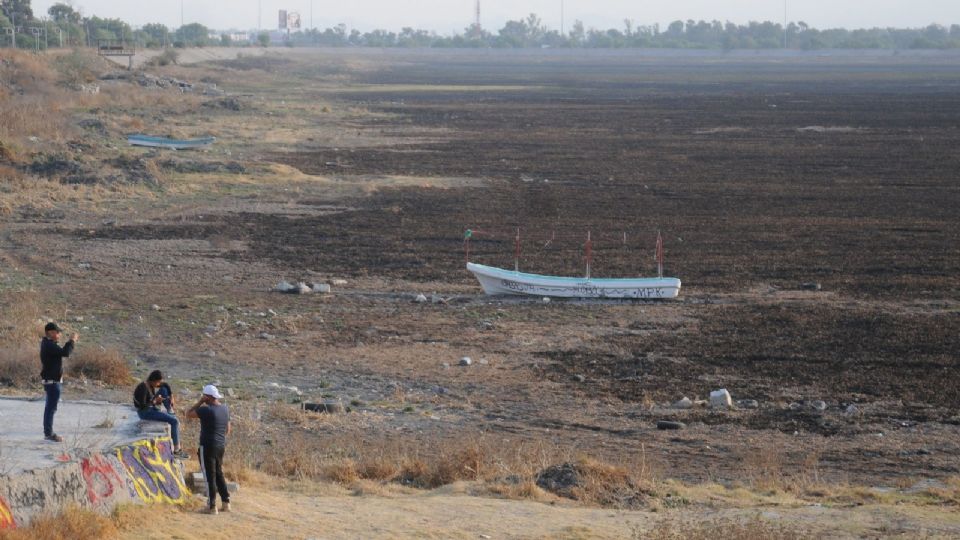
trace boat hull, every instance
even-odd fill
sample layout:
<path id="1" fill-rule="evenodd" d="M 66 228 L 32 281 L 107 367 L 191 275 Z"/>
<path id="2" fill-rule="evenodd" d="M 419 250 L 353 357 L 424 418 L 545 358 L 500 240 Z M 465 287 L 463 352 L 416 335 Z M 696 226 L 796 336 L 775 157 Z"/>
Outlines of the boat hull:
<path id="1" fill-rule="evenodd" d="M 152 137 L 140 135 L 131 135 L 127 137 L 129 144 L 138 146 L 166 148 L 178 150 L 197 148 L 203 148 L 209 146 L 215 141 L 215 137 L 208 137 L 196 139 L 181 140 L 158 137 Z"/>
<path id="2" fill-rule="evenodd" d="M 609 279 L 581 278 L 548 276 L 511 271 L 468 262 L 467 269 L 477 277 L 486 295 L 512 295 L 569 298 L 653 299 L 677 298 L 681 285 L 680 279 L 675 278 L 643 278 Z"/>

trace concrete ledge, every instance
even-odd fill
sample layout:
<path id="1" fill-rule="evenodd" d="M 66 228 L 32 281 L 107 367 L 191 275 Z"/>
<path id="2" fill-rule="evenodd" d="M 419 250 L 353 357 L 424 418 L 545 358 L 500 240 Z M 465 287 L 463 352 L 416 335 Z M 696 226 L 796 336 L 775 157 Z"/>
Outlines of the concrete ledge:
<path id="1" fill-rule="evenodd" d="M 191 497 L 184 481 L 182 464 L 174 459 L 168 424 L 160 422 L 133 422 L 134 412 L 131 420 L 111 429 L 113 438 L 98 442 L 86 432 L 99 427 L 97 418 L 88 418 L 72 438 L 72 445 L 34 441 L 41 436 L 34 433 L 36 426 L 29 426 L 29 434 L 24 436 L 9 422 L 0 431 L 7 430 L 3 435 L 25 448 L 15 448 L 25 460 L 36 464 L 29 470 L 22 467 L 0 477 L 0 530 L 27 526 L 37 515 L 56 514 L 73 505 L 107 513 L 120 503 L 153 503 L 182 504 Z M 0 414 L 24 414 L 12 400 L 0 399 Z M 96 405 L 117 413 L 132 412 L 132 408 L 102 403 Z M 61 411 L 74 406 L 81 417 L 90 411 L 80 411 L 79 403 L 61 402 Z M 40 419 L 28 411 L 29 421 Z M 145 431 L 138 431 L 142 423 Z"/>
<path id="2" fill-rule="evenodd" d="M 137 425 L 137 428 L 140 433 L 146 436 L 165 437 L 171 437 L 171 425 L 165 422 L 156 421 L 140 420 Z"/>

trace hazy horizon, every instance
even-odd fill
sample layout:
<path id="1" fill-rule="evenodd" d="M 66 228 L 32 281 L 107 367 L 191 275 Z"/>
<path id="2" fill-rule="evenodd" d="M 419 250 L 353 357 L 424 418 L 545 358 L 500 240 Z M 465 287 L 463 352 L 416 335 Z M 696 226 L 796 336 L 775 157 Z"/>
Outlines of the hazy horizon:
<path id="1" fill-rule="evenodd" d="M 304 29 L 311 26 L 311 0 L 232 0 L 232 9 L 223 10 L 224 0 L 210 0 L 135 2 L 112 0 L 79 0 L 69 2 L 86 15 L 121 19 L 135 26 L 153 22 L 175 27 L 180 25 L 182 4 L 184 24 L 197 22 L 216 30 L 258 28 L 258 1 L 262 6 L 260 18 L 264 29 L 276 28 L 278 9 L 300 12 Z M 783 22 L 785 3 L 781 0 L 678 0 L 671 2 L 648 2 L 646 6 L 626 0 L 563 0 L 565 27 L 568 31 L 575 20 L 582 20 L 587 28 L 622 28 L 624 19 L 632 19 L 635 25 L 659 24 L 663 27 L 675 20 L 718 20 L 742 24 L 752 21 Z M 934 23 L 945 25 L 960 23 L 960 3 L 956 0 L 918 0 L 911 2 L 900 0 L 848 0 L 842 3 L 835 0 L 787 0 L 786 18 L 790 21 L 802 21 L 816 28 L 922 27 Z M 323 29 L 341 23 L 363 30 L 383 29 L 398 31 L 403 27 L 430 30 L 443 34 L 461 32 L 473 22 L 474 0 L 422 0 L 413 7 L 404 7 L 385 0 L 365 0 L 348 4 L 313 0 L 313 26 Z M 561 25 L 561 0 L 481 0 L 481 23 L 487 30 L 496 31 L 508 20 L 515 20 L 535 12 L 549 29 L 559 29 Z M 35 1 L 31 2 L 36 14 L 43 15 L 57 0 Z"/>

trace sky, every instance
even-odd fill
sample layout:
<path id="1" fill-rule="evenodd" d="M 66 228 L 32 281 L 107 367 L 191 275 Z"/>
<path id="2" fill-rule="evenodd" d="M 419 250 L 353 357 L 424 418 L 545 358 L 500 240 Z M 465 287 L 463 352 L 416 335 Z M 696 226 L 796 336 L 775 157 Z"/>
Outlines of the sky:
<path id="1" fill-rule="evenodd" d="M 136 26 L 156 21 L 175 28 L 181 24 L 181 4 L 185 23 L 197 22 L 217 30 L 235 29 L 276 28 L 279 9 L 300 12 L 305 28 L 311 25 L 311 3 L 313 25 L 322 29 L 341 23 L 365 31 L 381 28 L 397 32 L 404 27 L 432 30 L 442 34 L 461 32 L 473 22 L 475 0 L 356 0 L 350 1 L 312 0 L 69 0 L 72 5 L 87 15 L 122 19 Z M 632 19 L 637 26 L 658 23 L 663 27 L 673 20 L 716 20 L 740 23 L 769 20 L 780 22 L 784 20 L 785 0 L 481 0 L 481 24 L 488 30 L 496 31 L 508 20 L 520 19 L 531 13 L 537 13 L 548 28 L 560 29 L 562 4 L 564 26 L 568 31 L 574 20 L 582 20 L 587 28 L 622 28 L 624 19 Z M 921 27 L 933 23 L 947 25 L 960 23 L 960 0 L 786 0 L 787 20 L 803 21 L 815 28 Z M 34 11 L 39 15 L 59 0 L 33 0 Z"/>

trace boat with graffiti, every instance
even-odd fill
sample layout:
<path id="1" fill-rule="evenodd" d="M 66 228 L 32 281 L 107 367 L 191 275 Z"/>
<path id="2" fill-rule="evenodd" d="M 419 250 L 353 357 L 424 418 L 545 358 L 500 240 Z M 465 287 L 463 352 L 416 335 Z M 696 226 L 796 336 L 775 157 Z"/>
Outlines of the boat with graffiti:
<path id="1" fill-rule="evenodd" d="M 217 139 L 214 137 L 205 137 L 190 139 L 177 139 L 162 137 L 149 136 L 141 134 L 132 134 L 127 137 L 128 143 L 135 146 L 156 147 L 178 150 L 204 148 L 211 145 Z"/>
<path id="2" fill-rule="evenodd" d="M 674 298 L 678 296 L 681 285 L 680 279 L 669 277 L 637 278 L 606 278 L 566 277 L 531 274 L 472 263 L 467 263 L 467 269 L 475 275 L 487 295 L 527 295 L 545 297 L 584 298 L 639 299 L 659 299 Z"/>
<path id="3" fill-rule="evenodd" d="M 468 230 L 465 239 L 467 262 L 466 268 L 476 277 L 487 295 L 523 295 L 545 297 L 570 298 L 649 299 L 663 299 L 676 298 L 679 294 L 682 282 L 677 277 L 663 277 L 663 240 L 659 232 L 657 238 L 656 257 L 658 268 L 658 277 L 614 278 L 594 278 L 589 274 L 592 258 L 592 240 L 589 232 L 585 246 L 587 266 L 585 277 L 567 277 L 525 273 L 519 271 L 520 243 L 519 229 L 515 240 L 516 244 L 515 271 L 469 262 L 469 241 L 475 232 Z"/>

